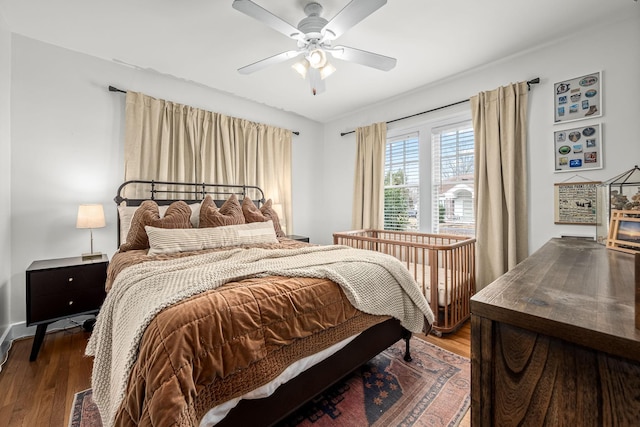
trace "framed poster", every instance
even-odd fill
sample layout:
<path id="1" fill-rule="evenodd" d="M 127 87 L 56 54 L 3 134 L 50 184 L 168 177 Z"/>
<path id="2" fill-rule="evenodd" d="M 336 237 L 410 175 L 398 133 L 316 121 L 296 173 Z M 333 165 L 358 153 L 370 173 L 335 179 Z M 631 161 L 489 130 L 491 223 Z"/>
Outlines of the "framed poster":
<path id="1" fill-rule="evenodd" d="M 601 72 L 593 73 L 560 82 L 554 84 L 554 123 L 566 122 L 591 118 L 602 116 L 602 95 Z"/>
<path id="2" fill-rule="evenodd" d="M 554 197 L 555 203 L 554 224 L 596 225 L 596 201 L 597 187 L 602 182 L 590 181 L 588 182 L 564 183 L 558 183 L 554 184 Z"/>
<path id="3" fill-rule="evenodd" d="M 603 156 L 601 129 L 602 125 L 599 123 L 554 132 L 555 172 L 568 172 L 589 169 L 599 169 L 603 167 Z"/>

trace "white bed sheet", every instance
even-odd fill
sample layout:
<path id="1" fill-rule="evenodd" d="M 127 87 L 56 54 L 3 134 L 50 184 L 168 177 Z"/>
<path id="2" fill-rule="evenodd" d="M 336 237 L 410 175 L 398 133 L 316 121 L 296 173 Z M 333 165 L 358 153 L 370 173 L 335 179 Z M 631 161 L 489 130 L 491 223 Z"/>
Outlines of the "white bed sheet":
<path id="1" fill-rule="evenodd" d="M 258 399 L 267 397 L 273 394 L 279 386 L 294 378 L 306 370 L 321 362 L 343 348 L 360 334 L 357 334 L 353 336 L 341 341 L 326 349 L 298 361 L 289 366 L 277 377 L 272 381 L 244 395 L 221 404 L 213 408 L 207 412 L 200 422 L 200 427 L 212 427 L 218 423 L 243 399 Z"/>

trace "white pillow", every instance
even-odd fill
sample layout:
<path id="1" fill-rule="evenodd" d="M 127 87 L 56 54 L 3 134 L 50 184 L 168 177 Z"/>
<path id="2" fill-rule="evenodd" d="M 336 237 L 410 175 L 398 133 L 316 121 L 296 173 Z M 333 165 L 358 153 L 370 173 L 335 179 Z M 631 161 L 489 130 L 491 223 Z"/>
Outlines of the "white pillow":
<path id="1" fill-rule="evenodd" d="M 149 241 L 150 247 L 148 255 L 164 254 L 233 246 L 251 244 L 278 243 L 272 221 L 206 228 L 176 229 L 165 229 L 149 226 L 145 226 Z"/>
<path id="2" fill-rule="evenodd" d="M 138 206 L 132 206 L 120 205 L 118 208 L 118 213 L 120 221 L 120 244 L 126 243 L 126 239 L 130 228 L 131 222 L 135 212 L 138 208 Z M 191 225 L 196 229 L 199 225 L 199 219 L 201 203 L 189 204 L 189 206 L 193 212 L 190 218 Z M 160 218 L 164 217 L 169 205 L 159 205 L 159 214 Z"/>
<path id="3" fill-rule="evenodd" d="M 200 211 L 202 203 L 194 203 L 196 204 L 191 204 L 188 206 L 192 209 L 192 214 L 190 218 L 191 225 L 195 228 L 199 228 L 199 225 Z"/>

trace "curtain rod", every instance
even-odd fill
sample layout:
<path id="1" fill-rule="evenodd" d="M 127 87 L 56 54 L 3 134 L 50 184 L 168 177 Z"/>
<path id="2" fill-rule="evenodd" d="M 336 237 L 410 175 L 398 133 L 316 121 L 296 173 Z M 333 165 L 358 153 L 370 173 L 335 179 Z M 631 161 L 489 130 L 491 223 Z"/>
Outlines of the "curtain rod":
<path id="1" fill-rule="evenodd" d="M 456 102 L 452 103 L 425 111 L 406 116 L 388 121 L 385 123 L 387 124 L 411 118 L 436 111 L 447 108 L 467 102 L 471 99 L 466 99 Z M 526 82 L 527 84 L 528 90 L 530 90 L 532 84 L 536 84 L 540 83 L 540 78 L 535 78 Z M 339 135 L 343 136 L 356 132 L 354 130 L 346 132 L 343 132 Z"/>
<path id="2" fill-rule="evenodd" d="M 126 91 L 119 89 L 113 86 L 109 85 L 107 89 L 111 92 L 116 92 L 125 93 L 126 95 Z M 291 131 L 292 133 L 298 136 L 300 135 L 300 132 L 298 131 Z"/>

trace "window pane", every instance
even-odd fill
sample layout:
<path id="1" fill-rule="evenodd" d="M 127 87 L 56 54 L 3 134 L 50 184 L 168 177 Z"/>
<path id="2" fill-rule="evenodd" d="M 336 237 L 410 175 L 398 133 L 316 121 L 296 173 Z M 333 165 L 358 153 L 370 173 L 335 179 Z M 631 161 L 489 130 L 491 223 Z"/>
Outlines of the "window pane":
<path id="1" fill-rule="evenodd" d="M 432 196 L 433 216 L 432 230 L 434 233 L 464 235 L 475 236 L 475 221 L 473 196 L 474 188 L 474 138 L 472 125 L 470 121 L 432 130 L 433 186 Z"/>
<path id="2" fill-rule="evenodd" d="M 385 189 L 384 212 L 384 228 L 388 230 L 418 230 L 419 218 L 419 146 L 417 133 L 387 141 L 385 157 Z"/>

